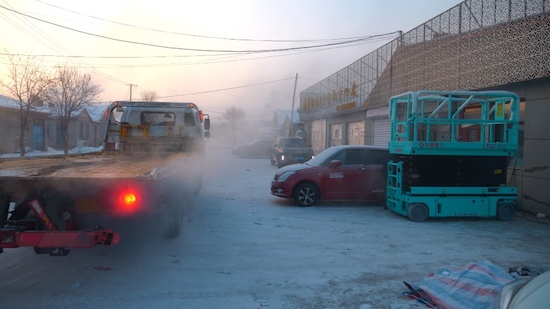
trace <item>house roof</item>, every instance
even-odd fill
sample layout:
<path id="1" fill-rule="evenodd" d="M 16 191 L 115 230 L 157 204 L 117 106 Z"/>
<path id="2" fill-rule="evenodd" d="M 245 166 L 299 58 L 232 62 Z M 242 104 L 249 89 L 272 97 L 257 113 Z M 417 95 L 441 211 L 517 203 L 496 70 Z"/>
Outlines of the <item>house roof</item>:
<path id="1" fill-rule="evenodd" d="M 93 104 L 86 107 L 86 109 L 88 113 L 94 122 L 99 122 L 101 121 L 103 117 L 105 117 L 109 104 L 107 103 L 100 103 L 96 104 Z"/>
<path id="2" fill-rule="evenodd" d="M 4 95 L 0 94 L 0 107 L 15 109 L 19 109 L 20 108 L 20 104 L 18 100 L 9 97 Z M 51 113 L 50 109 L 46 106 L 41 106 L 39 107 L 33 107 L 32 106 L 31 111 L 35 112 L 48 114 Z"/>
<path id="3" fill-rule="evenodd" d="M 84 109 L 89 115 L 93 122 L 100 122 L 106 113 L 109 103 L 97 103 L 89 105 Z M 16 109 L 20 107 L 18 100 L 9 97 L 4 95 L 0 94 L 0 107 Z M 46 104 L 41 107 L 33 107 L 31 110 L 35 112 L 50 114 L 51 116 L 55 116 L 52 110 Z M 76 117 L 80 115 L 84 110 L 79 111 L 74 113 L 73 116 Z"/>

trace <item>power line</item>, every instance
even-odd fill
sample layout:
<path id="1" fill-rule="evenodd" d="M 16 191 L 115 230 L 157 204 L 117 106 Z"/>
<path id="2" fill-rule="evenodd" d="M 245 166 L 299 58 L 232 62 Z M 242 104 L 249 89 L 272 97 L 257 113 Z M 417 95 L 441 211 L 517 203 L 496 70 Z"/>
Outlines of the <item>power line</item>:
<path id="1" fill-rule="evenodd" d="M 266 84 L 280 82 L 289 80 L 294 78 L 292 77 L 288 78 L 287 78 L 276 80 L 271 81 L 252 84 L 248 85 L 238 86 L 226 88 L 217 89 L 204 91 L 190 93 L 178 94 L 179 95 L 160 96 L 157 98 L 167 98 L 184 96 L 201 94 L 217 92 L 231 90 L 249 87 L 262 85 Z"/>
<path id="2" fill-rule="evenodd" d="M 339 41 L 359 39 L 365 37 L 349 37 L 345 38 L 325 39 L 292 40 L 288 39 L 283 40 L 279 39 L 261 39 L 239 38 L 222 37 L 201 35 L 169 31 L 150 28 L 133 25 L 107 19 L 86 14 L 71 10 L 55 5 L 39 0 L 35 0 L 35 1 L 58 9 L 75 14 L 111 23 L 118 25 L 149 31 L 168 34 L 201 38 L 224 40 L 237 41 L 260 42 L 280 42 L 284 43 L 295 42 L 308 42 L 331 41 Z"/>
<path id="3" fill-rule="evenodd" d="M 7 20 L 15 27 L 19 29 L 37 41 L 40 42 L 50 49 L 63 53 L 70 54 L 70 53 L 63 45 L 59 43 L 53 38 L 43 31 L 38 27 L 34 25 L 29 21 L 19 17 L 15 15 L 16 19 L 17 17 L 23 25 L 27 25 L 30 29 L 38 33 L 39 35 L 38 37 L 26 29 L 22 27 L 14 21 L 11 21 L 4 13 L 0 13 Z M 108 74 L 100 71 L 95 67 L 84 61 L 81 61 L 79 67 L 83 69 L 82 63 L 88 65 L 91 72 L 97 75 L 112 81 L 120 83 L 124 83 L 125 82 Z M 32 56 L 30 55 L 14 54 L 10 54 L 4 53 L 7 55 Z M 48 44 L 48 42 L 42 40 L 42 37 L 49 41 L 52 45 Z M 11 11 L 16 11 L 11 9 L 1 6 Z M 59 67 L 57 65 L 50 67 Z M 3 2 L 10 6 L 5 1 Z M 70 57 L 70 55 L 66 56 L 63 57 Z"/>
<path id="4" fill-rule="evenodd" d="M 288 53 L 280 55 L 274 55 L 240 59 L 225 60 L 224 59 L 250 55 L 254 53 L 242 54 L 227 54 L 232 56 L 221 57 L 217 57 L 222 55 L 215 55 L 216 59 L 212 59 L 183 63 L 178 63 L 148 64 L 139 64 L 141 65 L 131 64 L 127 65 L 121 64 L 111 65 L 113 64 L 94 65 L 93 68 L 138 68 L 151 67 L 180 66 L 193 65 L 210 64 L 234 62 L 246 61 L 280 57 L 315 52 L 326 50 L 356 46 L 383 40 L 390 39 L 390 37 L 385 38 L 381 38 L 367 42 L 363 42 L 341 46 L 334 46 L 312 50 L 305 50 L 292 53 Z M 120 56 L 112 58 L 120 59 L 147 58 L 150 58 L 146 56 L 140 57 L 131 57 Z M 31 56 L 26 54 L 22 54 L 0 53 L 0 55 L 17 56 Z M 34 55 L 32 56 L 49 57 L 65 57 L 58 55 Z M 157 56 L 164 58 L 169 58 L 175 56 Z M 74 56 L 79 57 L 88 58 L 88 56 Z M 92 58 L 103 58 L 101 57 L 89 57 Z M 109 56 L 104 57 L 109 59 Z"/>
<path id="5" fill-rule="evenodd" d="M 318 45 L 273 49 L 247 50 L 222 50 L 206 49 L 188 48 L 172 46 L 141 42 L 115 38 L 92 33 L 76 29 L 51 22 L 19 12 L 1 5 L 0 8 L 11 11 L 11 12 L 34 19 L 38 21 L 62 28 L 68 30 L 87 35 L 105 39 L 125 43 L 160 48 L 174 50 L 197 51 L 206 52 L 225 53 L 229 52 L 236 53 L 257 53 L 274 52 L 287 51 L 311 49 L 323 47 L 335 46 L 349 44 L 375 39 L 380 37 L 398 33 L 399 32 L 393 32 L 380 35 L 376 35 L 358 38 L 340 42 L 329 43 Z"/>

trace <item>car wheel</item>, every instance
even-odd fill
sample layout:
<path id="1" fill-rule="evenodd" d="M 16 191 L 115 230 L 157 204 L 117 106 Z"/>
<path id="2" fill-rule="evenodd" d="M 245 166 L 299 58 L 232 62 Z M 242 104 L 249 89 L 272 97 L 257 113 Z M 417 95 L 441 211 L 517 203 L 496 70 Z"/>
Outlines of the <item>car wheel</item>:
<path id="1" fill-rule="evenodd" d="M 416 222 L 421 222 L 426 220 L 429 214 L 428 208 L 425 204 L 419 203 L 415 203 L 417 204 L 411 204 L 408 209 L 407 213 L 410 220 Z"/>
<path id="2" fill-rule="evenodd" d="M 306 207 L 311 206 L 317 203 L 319 199 L 319 191 L 316 185 L 312 183 L 305 183 L 300 185 L 295 189 L 294 193 L 294 197 L 295 201 L 299 206 Z"/>
<path id="3" fill-rule="evenodd" d="M 515 213 L 515 208 L 513 204 L 511 203 L 503 203 L 497 206 L 497 218 L 503 221 L 511 221 L 514 219 Z"/>

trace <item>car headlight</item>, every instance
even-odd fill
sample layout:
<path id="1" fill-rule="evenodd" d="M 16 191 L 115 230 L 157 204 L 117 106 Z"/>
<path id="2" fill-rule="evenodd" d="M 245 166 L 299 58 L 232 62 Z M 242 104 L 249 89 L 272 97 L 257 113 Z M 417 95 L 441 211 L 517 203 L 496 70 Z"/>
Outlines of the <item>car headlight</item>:
<path id="1" fill-rule="evenodd" d="M 291 175 L 295 173 L 294 171 L 290 171 L 283 173 L 278 179 L 277 181 L 279 182 L 283 182 L 287 180 Z"/>

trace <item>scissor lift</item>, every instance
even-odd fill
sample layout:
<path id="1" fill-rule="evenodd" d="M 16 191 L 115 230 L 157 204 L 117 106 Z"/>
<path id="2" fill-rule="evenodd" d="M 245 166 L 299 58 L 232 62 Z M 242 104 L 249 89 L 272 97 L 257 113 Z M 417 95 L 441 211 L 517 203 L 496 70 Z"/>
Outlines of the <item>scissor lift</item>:
<path id="1" fill-rule="evenodd" d="M 395 212 L 408 217 L 413 221 L 423 221 L 429 217 L 495 217 L 506 221 L 514 219 L 517 196 L 517 188 L 507 185 L 507 172 L 508 158 L 514 155 L 518 147 L 519 98 L 515 93 L 504 91 L 455 91 L 451 92 L 433 91 L 419 91 L 404 93 L 390 98 L 389 111 L 391 126 L 391 138 L 389 144 L 389 150 L 393 157 L 388 164 L 387 193 L 387 208 Z"/>

